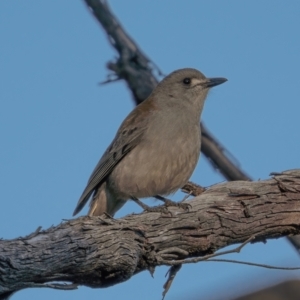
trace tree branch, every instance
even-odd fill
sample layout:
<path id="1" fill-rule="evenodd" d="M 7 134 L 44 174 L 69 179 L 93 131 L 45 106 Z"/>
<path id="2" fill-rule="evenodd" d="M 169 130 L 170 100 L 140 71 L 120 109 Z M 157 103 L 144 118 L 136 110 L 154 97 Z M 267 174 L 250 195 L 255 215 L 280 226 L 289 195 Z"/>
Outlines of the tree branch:
<path id="1" fill-rule="evenodd" d="M 116 50 L 119 56 L 117 60 L 107 64 L 108 69 L 114 72 L 115 76 L 120 79 L 124 79 L 132 93 L 136 104 L 140 103 L 147 98 L 156 86 L 158 82 L 157 78 L 153 74 L 153 69 L 157 69 L 159 76 L 161 73 L 158 69 L 142 51 L 129 35 L 125 31 L 118 20 L 112 13 L 106 1 L 104 0 L 84 0 L 107 34 L 108 39 L 110 43 Z M 228 180 L 250 180 L 250 177 L 235 164 L 225 153 L 227 152 L 223 146 L 213 137 L 205 127 L 201 123 L 202 135 L 202 146 L 201 150 L 215 169 L 219 171 Z"/>
<path id="2" fill-rule="evenodd" d="M 119 55 L 117 61 L 107 63 L 107 68 L 114 72 L 116 78 L 125 80 L 132 93 L 135 103 L 138 104 L 147 98 L 158 83 L 158 81 L 153 74 L 153 66 L 161 76 L 161 73 L 127 33 L 113 14 L 105 0 L 84 0 L 91 11 L 97 20 L 102 26 L 106 33 L 110 44 L 115 48 Z M 232 158 L 225 153 L 230 153 L 214 137 L 204 125 L 202 121 L 201 126 L 202 135 L 201 142 L 201 151 L 211 164 L 213 168 L 222 174 L 228 181 L 241 180 L 251 180 L 251 177 L 244 172 Z M 300 236 L 295 236 L 288 239 L 298 252 L 300 252 Z M 187 190 L 187 185 L 182 188 Z M 194 185 L 190 181 L 188 185 Z"/>
<path id="3" fill-rule="evenodd" d="M 128 216 L 119 220 L 101 217 L 84 217 L 69 221 L 43 231 L 39 229 L 30 235 L 12 240 L 0 240 L 0 299 L 10 293 L 29 287 L 44 287 L 73 289 L 80 285 L 92 287 L 107 287 L 128 280 L 134 275 L 145 270 L 153 272 L 155 267 L 164 264 L 184 263 L 186 259 L 210 254 L 226 246 L 243 242 L 254 236 L 256 242 L 278 237 L 300 233 L 300 169 L 277 174 L 271 179 L 257 182 L 237 181 L 215 185 L 190 201 L 191 209 L 187 212 L 171 207 L 172 217 L 158 213 L 145 213 Z M 69 282 L 71 285 L 53 284 L 53 282 Z"/>

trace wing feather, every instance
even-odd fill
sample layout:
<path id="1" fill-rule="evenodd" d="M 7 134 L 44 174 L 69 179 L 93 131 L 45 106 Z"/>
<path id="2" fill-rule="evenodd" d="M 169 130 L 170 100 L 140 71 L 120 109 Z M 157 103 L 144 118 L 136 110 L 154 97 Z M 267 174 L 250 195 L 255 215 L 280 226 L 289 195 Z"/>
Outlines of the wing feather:
<path id="1" fill-rule="evenodd" d="M 106 178 L 112 171 L 115 166 L 131 151 L 136 147 L 143 138 L 143 136 L 147 128 L 147 122 L 157 110 L 157 107 L 151 96 L 149 98 L 141 103 L 130 113 L 120 126 L 115 138 L 98 163 L 88 181 L 87 185 L 82 194 L 73 213 L 75 215 L 80 211 L 89 199 L 93 192 L 104 182 Z"/>
<path id="2" fill-rule="evenodd" d="M 117 134 L 116 138 L 108 148 L 98 163 L 88 181 L 87 185 L 82 194 L 80 198 L 74 211 L 73 216 L 75 215 L 82 209 L 89 199 L 91 195 L 98 186 L 100 186 L 113 169 L 133 148 L 135 148 L 140 141 L 142 137 L 144 130 L 139 130 L 139 132 L 134 132 L 125 133 L 121 136 Z"/>

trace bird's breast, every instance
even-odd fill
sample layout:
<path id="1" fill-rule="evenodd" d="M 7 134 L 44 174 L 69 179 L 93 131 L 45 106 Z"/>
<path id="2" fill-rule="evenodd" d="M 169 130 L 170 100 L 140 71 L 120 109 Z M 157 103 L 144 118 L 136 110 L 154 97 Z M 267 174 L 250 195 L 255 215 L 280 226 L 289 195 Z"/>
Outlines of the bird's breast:
<path id="1" fill-rule="evenodd" d="M 175 127 L 168 131 L 166 128 L 160 128 L 166 132 L 156 132 L 156 134 L 148 132 L 145 139 L 123 158 L 108 177 L 108 188 L 119 198 L 127 199 L 133 196 L 141 198 L 146 197 L 150 197 L 158 194 L 163 195 L 167 195 L 174 192 L 186 183 L 194 170 L 198 160 L 200 152 L 200 127 L 196 125 L 188 131 L 184 131 L 179 128 L 177 133 Z"/>

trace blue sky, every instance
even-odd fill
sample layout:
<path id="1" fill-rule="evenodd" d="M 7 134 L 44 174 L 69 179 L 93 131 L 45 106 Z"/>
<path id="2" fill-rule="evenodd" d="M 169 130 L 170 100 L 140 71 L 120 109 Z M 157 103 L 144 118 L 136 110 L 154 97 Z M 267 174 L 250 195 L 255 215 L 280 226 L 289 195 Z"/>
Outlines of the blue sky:
<path id="1" fill-rule="evenodd" d="M 1 139 L 0 172 L 2 199 L 0 214 L 1 237 L 8 239 L 28 234 L 41 225 L 44 229 L 70 218 L 79 197 L 93 168 L 113 137 L 119 125 L 133 107 L 131 95 L 123 81 L 99 87 L 98 82 L 105 80 L 108 72 L 104 65 L 116 56 L 101 28 L 81 1 L 0 1 L 0 76 L 1 88 L 0 133 Z M 203 116 L 205 125 L 235 157 L 246 172 L 256 180 L 268 178 L 269 173 L 299 167 L 300 138 L 299 134 L 300 88 L 300 34 L 300 2 L 272 0 L 258 1 L 142 1 L 116 1 L 110 1 L 112 9 L 126 29 L 149 57 L 166 74 L 181 67 L 195 67 L 208 76 L 227 77 L 228 82 L 210 91 Z M 300 277 L 300 272 L 267 270 L 223 263 L 203 263 L 182 267 L 166 299 L 181 299 L 188 294 L 193 299 L 223 299 L 275 281 Z M 147 271 L 137 275 L 127 282 L 105 289 L 81 288 L 75 291 L 56 291 L 48 289 L 32 289 L 19 292 L 12 299 L 82 299 L 87 296 L 92 299 L 160 299 L 167 269 L 163 267 L 156 269 L 153 280 Z M 300 266 L 300 258 L 284 238 L 261 244 L 249 245 L 239 254 L 228 256 L 237 259 L 284 266 Z M 207 162 L 203 155 L 191 179 L 206 187 L 224 180 Z M 116 217 L 140 211 L 134 204 L 128 202 Z M 182 194 L 178 193 L 173 198 L 181 200 Z"/>

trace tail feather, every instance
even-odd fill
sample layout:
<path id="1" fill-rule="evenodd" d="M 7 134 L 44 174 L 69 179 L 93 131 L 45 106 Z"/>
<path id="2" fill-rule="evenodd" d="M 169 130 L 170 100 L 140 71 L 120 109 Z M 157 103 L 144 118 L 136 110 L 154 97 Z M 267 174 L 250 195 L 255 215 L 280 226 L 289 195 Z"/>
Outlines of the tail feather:
<path id="1" fill-rule="evenodd" d="M 99 188 L 95 194 L 91 202 L 90 207 L 88 214 L 90 216 L 99 216 L 103 214 L 104 213 L 106 213 L 113 217 L 116 212 L 126 203 L 126 200 L 124 200 L 116 199 L 109 191 L 106 187 L 106 182 L 104 182 Z"/>
<path id="2" fill-rule="evenodd" d="M 90 191 L 90 193 L 89 193 L 83 197 L 80 198 L 75 209 L 73 213 L 73 217 L 74 216 L 81 211 L 84 206 L 90 197 L 93 192 L 94 191 Z"/>
<path id="3" fill-rule="evenodd" d="M 104 183 L 98 190 L 95 194 L 90 204 L 90 208 L 88 214 L 90 216 L 99 216 L 103 214 L 104 213 L 108 213 L 107 208 L 108 201 L 106 193 L 105 188 L 106 183 Z"/>

